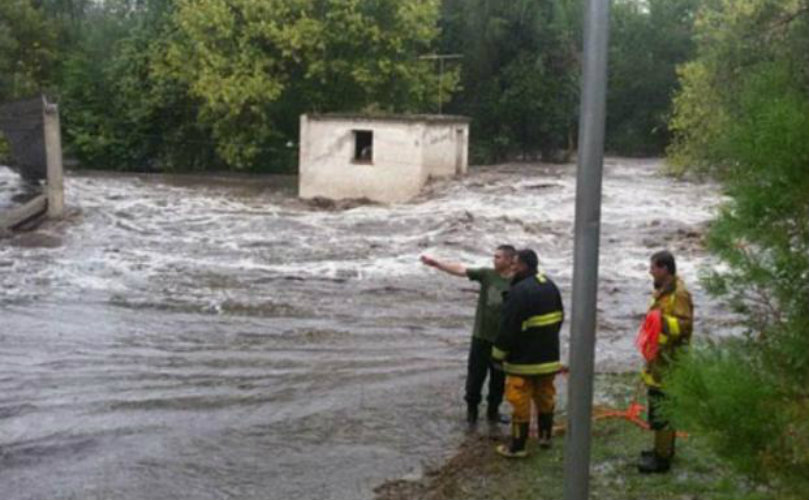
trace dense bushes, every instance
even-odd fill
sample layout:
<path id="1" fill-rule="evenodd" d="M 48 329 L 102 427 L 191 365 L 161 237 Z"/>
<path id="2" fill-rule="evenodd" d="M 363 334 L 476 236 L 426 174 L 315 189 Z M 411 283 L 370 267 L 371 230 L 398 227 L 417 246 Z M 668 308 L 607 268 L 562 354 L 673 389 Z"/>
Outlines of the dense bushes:
<path id="1" fill-rule="evenodd" d="M 722 2 L 704 7 L 697 21 L 698 57 L 682 69 L 682 90 L 676 98 L 672 127 L 676 135 L 670 153 L 675 169 L 696 168 L 713 174 L 722 180 L 730 199 L 711 228 L 708 247 L 727 264 L 725 270 L 706 274 L 705 281 L 712 292 L 724 296 L 746 321 L 747 339 L 697 349 L 672 375 L 671 389 L 676 403 L 672 410 L 685 427 L 713 435 L 718 450 L 729 460 L 757 478 L 771 482 L 785 495 L 804 491 L 808 481 L 809 459 L 809 74 L 804 60 L 809 46 L 809 1 L 750 0 L 742 3 Z"/>

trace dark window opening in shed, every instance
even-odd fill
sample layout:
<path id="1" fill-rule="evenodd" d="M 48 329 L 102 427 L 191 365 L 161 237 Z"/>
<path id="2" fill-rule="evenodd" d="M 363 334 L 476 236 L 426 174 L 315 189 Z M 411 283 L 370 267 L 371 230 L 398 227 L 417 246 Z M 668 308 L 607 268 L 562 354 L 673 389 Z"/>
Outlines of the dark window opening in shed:
<path id="1" fill-rule="evenodd" d="M 372 163 L 373 157 L 373 132 L 368 130 L 353 130 L 355 147 L 354 150 L 354 161 L 364 163 Z"/>

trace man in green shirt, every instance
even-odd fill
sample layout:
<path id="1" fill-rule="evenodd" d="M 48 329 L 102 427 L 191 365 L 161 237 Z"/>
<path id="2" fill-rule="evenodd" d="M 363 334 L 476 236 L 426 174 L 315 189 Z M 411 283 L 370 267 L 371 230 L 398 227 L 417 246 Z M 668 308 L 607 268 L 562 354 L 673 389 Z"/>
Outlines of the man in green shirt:
<path id="1" fill-rule="evenodd" d="M 467 421 L 471 426 L 477 423 L 482 387 L 488 374 L 489 380 L 487 402 L 487 420 L 492 424 L 500 421 L 499 408 L 503 398 L 505 376 L 503 372 L 494 368 L 491 362 L 492 345 L 497 336 L 500 325 L 500 316 L 503 300 L 503 293 L 509 289 L 513 262 L 516 251 L 512 245 L 499 245 L 493 255 L 493 268 L 467 268 L 464 264 L 439 261 L 427 255 L 422 255 L 421 260 L 424 264 L 458 277 L 466 277 L 481 284 L 477 305 L 473 333 L 469 352 L 465 394 L 467 405 Z"/>

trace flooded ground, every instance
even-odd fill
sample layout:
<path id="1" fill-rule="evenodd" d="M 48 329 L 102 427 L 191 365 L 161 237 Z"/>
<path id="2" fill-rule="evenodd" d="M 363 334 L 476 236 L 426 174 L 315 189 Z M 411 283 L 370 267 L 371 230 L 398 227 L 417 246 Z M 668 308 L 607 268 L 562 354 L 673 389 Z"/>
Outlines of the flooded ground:
<path id="1" fill-rule="evenodd" d="M 536 249 L 547 272 L 559 282 L 569 305 L 575 184 L 575 166 L 507 165 L 477 169 L 460 181 L 437 181 L 407 205 L 335 207 L 296 200 L 294 178 L 185 177 L 95 174 L 71 175 L 66 179 L 66 198 L 72 213 L 63 221 L 0 242 L 0 499 L 84 499 L 344 499 L 371 498 L 373 487 L 389 478 L 414 476 L 451 453 L 463 437 L 461 388 L 475 299 L 475 285 L 419 265 L 421 253 L 488 266 L 492 249 L 503 241 Z M 693 289 L 697 310 L 696 335 L 725 335 L 730 318 L 696 285 L 699 266 L 711 265 L 699 241 L 720 199 L 716 185 L 676 181 L 658 174 L 658 160 L 609 160 L 605 169 L 597 359 L 599 371 L 631 370 L 640 363 L 631 342 L 649 297 L 648 256 L 664 246 L 676 252 L 681 273 Z"/>

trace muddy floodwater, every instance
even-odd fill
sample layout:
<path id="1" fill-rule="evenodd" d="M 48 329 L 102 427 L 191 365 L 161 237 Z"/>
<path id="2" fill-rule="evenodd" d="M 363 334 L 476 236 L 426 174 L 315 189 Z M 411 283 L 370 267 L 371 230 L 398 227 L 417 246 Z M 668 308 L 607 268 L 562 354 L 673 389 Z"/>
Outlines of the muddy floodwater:
<path id="1" fill-rule="evenodd" d="M 463 437 L 462 381 L 475 301 L 475 284 L 422 266 L 417 259 L 423 253 L 476 265 L 489 265 L 493 247 L 504 242 L 536 249 L 545 270 L 562 288 L 569 311 L 572 269 L 575 166 L 513 165 L 474 169 L 462 180 L 433 182 L 417 200 L 392 206 L 310 203 L 297 200 L 294 177 L 260 178 L 77 174 L 66 177 L 66 199 L 71 212 L 65 220 L 0 240 L 0 499 L 371 499 L 373 487 L 387 479 L 416 476 L 451 453 Z M 597 370 L 632 370 L 640 364 L 632 342 L 649 296 L 648 256 L 664 246 L 676 252 L 681 276 L 691 285 L 697 307 L 696 336 L 728 335 L 732 319 L 696 284 L 700 267 L 712 265 L 700 240 L 721 199 L 716 186 L 675 180 L 659 174 L 660 161 L 611 159 L 606 162 L 602 211 Z M 0 200 L 12 200 L 15 174 L 0 167 Z"/>

